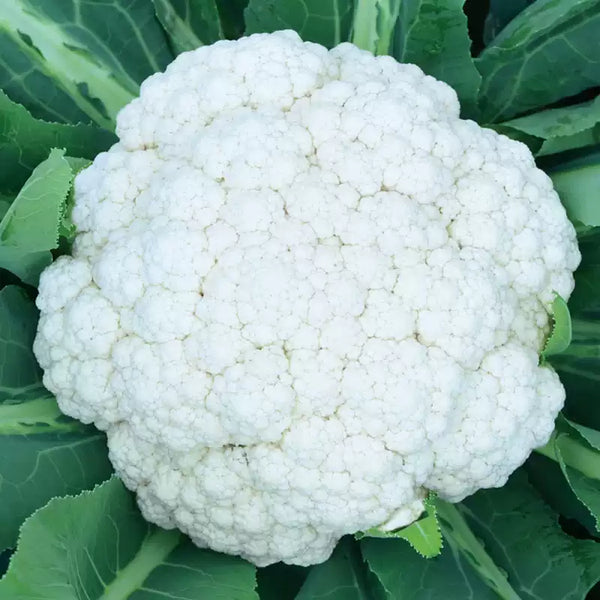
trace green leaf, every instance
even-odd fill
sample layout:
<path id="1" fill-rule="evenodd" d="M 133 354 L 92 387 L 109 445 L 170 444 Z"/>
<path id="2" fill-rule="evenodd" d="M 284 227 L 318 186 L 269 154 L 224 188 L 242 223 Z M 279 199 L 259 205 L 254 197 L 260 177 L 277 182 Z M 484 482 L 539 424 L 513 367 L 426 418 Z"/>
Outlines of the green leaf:
<path id="1" fill-rule="evenodd" d="M 600 226 L 600 159 L 586 164 L 555 170 L 550 173 L 555 188 L 558 193 L 570 219 L 591 226 Z"/>
<path id="2" fill-rule="evenodd" d="M 158 18 L 169 37 L 172 47 L 176 54 L 192 50 L 204 45 L 208 45 L 224 38 L 217 9 L 216 0 L 152 0 Z"/>
<path id="3" fill-rule="evenodd" d="M 406 541 L 389 539 L 363 538 L 360 543 L 362 554 L 371 570 L 379 580 L 386 593 L 386 600 L 464 600 L 468 598 L 475 600 L 498 600 L 498 595 L 482 581 L 461 553 L 456 552 L 451 546 L 445 546 L 440 555 L 434 558 L 426 559 L 416 554 Z"/>
<path id="4" fill-rule="evenodd" d="M 18 546 L 5 576 L 0 582 L 0 596 L 22 600 L 94 600 L 123 600 L 143 600 L 163 597 L 185 600 L 259 600 L 255 588 L 255 568 L 241 559 L 195 548 L 178 530 L 166 531 L 146 523 L 135 506 L 134 498 L 115 477 L 90 492 L 84 492 L 78 496 L 53 499 L 26 521 L 21 531 Z"/>
<path id="5" fill-rule="evenodd" d="M 547 110 L 501 123 L 496 129 L 512 137 L 518 137 L 519 131 L 534 139 L 533 147 L 529 144 L 536 155 L 541 156 L 592 146 L 600 142 L 600 95 L 592 101 L 572 106 Z"/>
<path id="6" fill-rule="evenodd" d="M 346 537 L 341 540 L 328 561 L 312 567 L 305 582 L 295 600 L 372 600 L 369 590 L 368 572 L 355 542 L 350 537 Z"/>
<path id="7" fill-rule="evenodd" d="M 308 574 L 309 569 L 294 565 L 289 565 L 282 563 L 277 563 L 257 570 L 257 592 L 260 600 L 293 600 L 302 586 Z"/>
<path id="8" fill-rule="evenodd" d="M 458 506 L 439 500 L 437 504 L 439 518 L 444 538 L 455 554 L 460 553 L 484 582 L 503 600 L 521 600 L 507 579 L 506 574 L 488 553 L 486 548 L 478 538 L 472 532 L 460 511 Z"/>
<path id="9" fill-rule="evenodd" d="M 0 402 L 13 398 L 25 398 L 31 395 L 37 395 L 41 386 L 41 370 L 32 352 L 32 346 L 35 335 L 38 316 L 37 310 L 22 288 L 15 286 L 8 286 L 0 290 Z"/>
<path id="10" fill-rule="evenodd" d="M 6 192 L 17 193 L 35 167 L 47 157 L 51 148 L 65 148 L 67 153 L 74 156 L 92 159 L 100 152 L 108 149 L 118 139 L 112 133 L 94 126 L 81 124 L 72 126 L 59 123 L 50 123 L 36 119 L 22 106 L 13 102 L 0 90 L 0 163 L 4 166 L 0 171 L 0 189 Z"/>
<path id="11" fill-rule="evenodd" d="M 349 39 L 349 35 L 352 22 L 353 8 L 353 0 L 293 0 L 289 1 L 273 0 L 250 0 L 245 11 L 246 33 L 271 32 L 283 29 L 292 29 L 298 32 L 303 40 L 319 43 L 329 48 Z"/>
<path id="12" fill-rule="evenodd" d="M 398 61 L 417 64 L 425 73 L 445 82 L 455 89 L 461 102 L 462 116 L 466 118 L 475 118 L 477 111 L 476 103 L 481 78 L 474 64 L 470 51 L 471 44 L 467 29 L 467 18 L 463 11 L 464 0 L 403 0 L 400 6 L 400 15 L 394 45 L 394 56 Z"/>
<path id="13" fill-rule="evenodd" d="M 361 539 L 365 537 L 388 538 L 393 538 L 406 540 L 414 549 L 418 553 L 424 557 L 429 558 L 439 555 L 442 549 L 442 536 L 440 526 L 437 517 L 436 501 L 434 495 L 430 495 L 424 502 L 426 515 L 408 526 L 394 531 L 385 531 L 378 528 L 374 528 L 355 534 L 356 539 Z"/>
<path id="14" fill-rule="evenodd" d="M 557 422 L 557 427 L 550 441 L 542 448 L 538 449 L 539 453 L 558 462 L 565 478 L 572 491 L 589 512 L 594 519 L 596 531 L 600 533 L 600 432 L 571 422 L 564 417 L 560 417 Z"/>
<path id="15" fill-rule="evenodd" d="M 559 463 L 534 451 L 527 461 L 526 468 L 529 480 L 543 499 L 554 511 L 567 518 L 576 521 L 585 528 L 590 535 L 599 535 L 596 526 L 596 520 L 578 498 L 569 485 L 565 485 L 565 477 Z"/>
<path id="16" fill-rule="evenodd" d="M 112 130 L 117 112 L 137 94 L 139 83 L 152 73 L 162 70 L 173 59 L 164 35 L 155 17 L 152 5 L 148 0 L 105 0 L 101 2 L 89 2 L 82 0 L 21 0 L 4 3 L 0 16 L 0 86 L 14 100 L 23 104 L 36 116 L 47 120 L 75 123 L 80 121 L 91 122 Z"/>
<path id="17" fill-rule="evenodd" d="M 61 414 L 54 399 L 42 386 L 41 373 L 31 349 L 36 330 L 37 312 L 34 305 L 21 288 L 9 285 L 0 291 L 0 549 L 14 546 L 20 525 L 24 519 L 54 496 L 79 492 L 109 477 L 111 470 L 104 435 L 92 428 L 70 419 Z"/>
<path id="18" fill-rule="evenodd" d="M 560 295 L 556 294 L 552 306 L 552 310 L 553 324 L 551 333 L 546 341 L 541 354 L 543 359 L 545 359 L 550 356 L 564 352 L 569 347 L 572 337 L 572 325 L 571 318 L 567 304 Z"/>
<path id="19" fill-rule="evenodd" d="M 528 482 L 524 470 L 518 470 L 502 488 L 481 491 L 462 502 L 460 509 L 476 536 L 481 539 L 493 561 L 506 572 L 513 587 L 521 600 L 583 600 L 589 590 L 600 578 L 600 545 L 593 541 L 576 539 L 564 533 L 557 522 L 557 515 L 542 501 Z"/>
<path id="20" fill-rule="evenodd" d="M 489 0 L 489 12 L 485 22 L 484 31 L 484 41 L 486 45 L 515 17 L 535 0 Z"/>
<path id="21" fill-rule="evenodd" d="M 71 185 L 73 175 L 70 165 L 64 157 L 64 151 L 53 149 L 48 158 L 35 169 L 0 222 L 0 267 L 10 271 L 31 285 L 37 285 L 40 273 L 52 260 L 50 250 L 57 247 L 60 227 L 66 197 Z"/>
<path id="22" fill-rule="evenodd" d="M 357 0 L 352 27 L 351 41 L 360 48 L 371 52 L 377 55 L 385 55 L 394 53 L 392 48 L 394 33 L 399 15 L 402 0 Z"/>
<path id="23" fill-rule="evenodd" d="M 574 95 L 588 88 L 597 86 L 600 81 L 600 54 L 598 50 L 598 29 L 600 25 L 600 6 L 598 0 L 538 0 L 513 19 L 475 61 L 483 79 L 481 89 L 481 101 L 482 117 L 485 122 L 502 121 L 529 110 L 550 104 L 560 99 Z"/>

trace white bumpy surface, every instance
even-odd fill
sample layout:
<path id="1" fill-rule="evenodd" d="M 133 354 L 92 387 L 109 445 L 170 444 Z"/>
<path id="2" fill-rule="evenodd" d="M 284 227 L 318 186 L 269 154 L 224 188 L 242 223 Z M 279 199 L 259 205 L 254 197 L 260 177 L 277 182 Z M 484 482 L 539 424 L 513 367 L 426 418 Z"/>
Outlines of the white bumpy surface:
<path id="1" fill-rule="evenodd" d="M 536 167 L 527 147 L 460 118 L 455 92 L 413 66 L 374 56 L 345 43 L 330 51 L 286 31 L 217 43 L 179 56 L 165 71 L 143 82 L 140 97 L 120 111 L 117 129 L 120 141 L 76 177 L 73 219 L 79 231 L 71 257 L 61 257 L 42 275 L 38 304 L 42 314 L 34 350 L 45 372 L 44 381 L 65 413 L 107 431 L 112 463 L 127 486 L 136 492 L 144 517 L 164 527 L 179 527 L 200 546 L 243 556 L 261 566 L 280 560 L 303 565 L 324 561 L 341 535 L 375 526 L 397 527 L 418 518 L 426 489 L 454 502 L 480 488 L 502 485 L 534 448 L 546 442 L 565 395 L 555 372 L 537 363 L 549 325 L 549 310 L 555 292 L 568 299 L 579 258 L 575 235 L 548 177 Z"/>

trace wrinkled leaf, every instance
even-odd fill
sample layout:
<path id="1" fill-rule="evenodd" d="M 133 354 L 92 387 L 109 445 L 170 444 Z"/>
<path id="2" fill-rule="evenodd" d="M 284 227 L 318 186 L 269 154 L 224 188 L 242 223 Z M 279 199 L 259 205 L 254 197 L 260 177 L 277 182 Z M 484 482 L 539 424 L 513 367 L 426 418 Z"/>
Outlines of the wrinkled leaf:
<path id="1" fill-rule="evenodd" d="M 215 0 L 152 0 L 158 18 L 168 35 L 174 51 L 178 54 L 182 52 L 193 50 L 201 46 L 211 44 L 224 37 Z"/>
<path id="2" fill-rule="evenodd" d="M 494 562 L 507 573 L 510 582 L 521 600 L 584 600 L 588 591 L 600 578 L 600 546 L 591 540 L 578 540 L 564 533 L 558 524 L 556 514 L 541 500 L 527 480 L 525 473 L 521 470 L 516 472 L 502 488 L 481 491 L 461 503 L 461 511 L 476 536 L 480 539 Z"/>
<path id="3" fill-rule="evenodd" d="M 574 95 L 600 83 L 600 55 L 598 44 L 598 31 L 600 27 L 600 0 L 538 0 L 522 12 L 508 24 L 475 61 L 483 79 L 480 94 L 482 115 L 484 122 L 498 122 L 532 109 L 550 104 L 562 98 Z"/>
<path id="4" fill-rule="evenodd" d="M 241 559 L 198 549 L 177 530 L 165 531 L 147 523 L 136 508 L 134 499 L 118 479 L 113 478 L 90 492 L 84 492 L 77 497 L 55 498 L 26 521 L 21 531 L 18 546 L 5 576 L 0 582 L 0 597 L 28 600 L 78 600 L 82 598 L 104 600 L 142 600 L 161 597 L 182 600 L 258 600 L 255 590 L 255 568 Z"/>
<path id="5" fill-rule="evenodd" d="M 245 11 L 246 27 L 246 33 L 271 32 L 283 29 L 292 29 L 298 32 L 301 38 L 306 41 L 317 42 L 329 48 L 348 40 L 352 21 L 353 9 L 353 0 L 295 0 L 290 2 L 278 0 L 250 0 Z"/>
<path id="6" fill-rule="evenodd" d="M 467 19 L 463 11 L 464 0 L 402 0 L 400 7 L 400 13 L 394 46 L 394 55 L 399 61 L 417 64 L 426 73 L 449 84 L 457 93 L 461 104 L 462 116 L 466 118 L 475 118 L 477 111 L 476 102 L 481 79 L 470 53 L 471 42 L 467 30 Z"/>
<path id="7" fill-rule="evenodd" d="M 70 188 L 73 176 L 71 168 L 64 156 L 64 151 L 53 149 L 47 159 L 37 166 L 0 222 L 0 267 L 9 270 L 27 283 L 37 285 L 40 273 L 53 260 L 50 251 L 58 246 L 59 229 L 63 215 L 65 199 Z"/>
<path id="8" fill-rule="evenodd" d="M 20 0 L 16 2 L 4 2 L 0 16 L 0 86 L 11 98 L 27 107 L 35 117 L 69 123 L 92 122 L 109 129 L 113 129 L 116 113 L 137 94 L 140 82 L 152 73 L 162 70 L 172 59 L 165 36 L 155 17 L 152 4 L 147 0 L 89 2 L 82 0 Z"/>
<path id="9" fill-rule="evenodd" d="M 81 124 L 77 125 L 69 125 L 58 123 L 50 123 L 36 119 L 22 106 L 13 102 L 0 90 L 0 163 L 3 167 L 0 171 L 0 188 L 5 192 L 17 193 L 35 167 L 47 157 L 52 147 L 64 148 L 67 154 L 92 159 L 100 152 L 108 149 L 117 140 L 114 134 L 94 126 Z"/>

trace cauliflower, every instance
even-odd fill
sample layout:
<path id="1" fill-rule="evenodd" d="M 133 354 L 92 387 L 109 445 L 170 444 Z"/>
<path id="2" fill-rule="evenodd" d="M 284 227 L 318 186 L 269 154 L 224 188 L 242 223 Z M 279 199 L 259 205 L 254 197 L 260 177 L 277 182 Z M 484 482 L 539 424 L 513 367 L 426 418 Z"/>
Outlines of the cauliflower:
<path id="1" fill-rule="evenodd" d="M 55 393 L 62 412 L 107 431 L 111 459 L 119 476 L 136 494 L 145 518 L 165 528 L 179 527 L 199 546 L 240 555 L 260 566 L 278 561 L 306 565 L 326 560 L 341 535 L 374 527 L 397 528 L 418 518 L 429 489 L 454 502 L 481 488 L 499 486 L 551 432 L 565 393 L 555 372 L 537 360 L 549 328 L 549 311 L 555 292 L 568 299 L 579 257 L 574 231 L 550 182 L 524 145 L 461 118 L 455 91 L 411 65 L 372 55 L 346 43 L 328 51 L 287 31 L 222 42 L 180 55 L 164 72 L 146 79 L 139 96 L 118 114 L 118 142 L 76 177 L 73 219 L 79 231 L 70 257 L 61 257 L 43 273 L 37 302 L 41 313 L 35 349 L 48 389 Z"/>

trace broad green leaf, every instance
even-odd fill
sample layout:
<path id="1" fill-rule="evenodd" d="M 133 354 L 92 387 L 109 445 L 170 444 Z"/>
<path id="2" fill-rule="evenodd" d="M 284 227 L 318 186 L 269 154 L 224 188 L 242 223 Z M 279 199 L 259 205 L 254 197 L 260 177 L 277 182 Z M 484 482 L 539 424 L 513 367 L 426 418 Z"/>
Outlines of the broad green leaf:
<path id="1" fill-rule="evenodd" d="M 600 432 L 594 430 L 569 421 L 561 416 L 557 422 L 557 427 L 550 441 L 543 448 L 537 449 L 539 453 L 558 462 L 565 478 L 574 494 L 594 518 L 596 531 L 600 533 Z"/>
<path id="2" fill-rule="evenodd" d="M 118 479 L 113 478 L 89 492 L 84 492 L 77 497 L 55 498 L 26 521 L 22 528 L 17 548 L 5 577 L 0 582 L 0 597 L 28 600 L 124 600 L 147 600 L 151 598 L 175 598 L 182 600 L 257 600 L 255 574 L 255 568 L 241 559 L 195 548 L 178 530 L 165 531 L 145 522 L 135 505 L 134 499 Z"/>
<path id="3" fill-rule="evenodd" d="M 0 16 L 0 86 L 11 98 L 27 107 L 36 117 L 69 123 L 92 122 L 112 130 L 117 112 L 137 94 L 139 83 L 152 73 L 162 70 L 173 59 L 164 34 L 155 17 L 152 4 L 147 0 L 105 0 L 101 2 L 90 2 L 83 0 L 21 0 L 4 2 Z"/>
<path id="4" fill-rule="evenodd" d="M 520 600 L 519 596 L 508 581 L 505 573 L 488 553 L 487 549 L 473 533 L 462 515 L 458 506 L 438 500 L 437 505 L 438 514 L 444 538 L 454 553 L 462 554 L 464 558 L 483 581 L 503 600 Z"/>
<path id="5" fill-rule="evenodd" d="M 568 347 L 572 338 L 572 325 L 571 318 L 567 304 L 562 297 L 556 294 L 552 306 L 552 312 L 553 322 L 551 334 L 546 341 L 541 354 L 543 359 L 545 359 L 550 356 L 564 352 Z"/>
<path id="6" fill-rule="evenodd" d="M 446 545 L 438 557 L 427 559 L 420 556 L 403 540 L 365 538 L 360 541 L 362 554 L 371 570 L 379 580 L 386 593 L 386 600 L 498 600 L 498 595 L 482 581 L 461 553 L 456 552 L 451 546 Z"/>
<path id="7" fill-rule="evenodd" d="M 518 470 L 502 488 L 480 491 L 461 503 L 460 509 L 473 532 L 482 542 L 494 562 L 507 573 L 509 581 L 521 600 L 584 600 L 588 591 L 600 578 L 600 545 L 593 541 L 576 539 L 564 533 L 558 524 L 556 513 L 543 502 L 529 483 L 523 470 Z"/>
<path id="8" fill-rule="evenodd" d="M 295 565 L 288 565 L 280 562 L 257 570 L 257 590 L 260 600 L 294 600 L 297 594 L 304 582 L 308 574 L 309 569 Z"/>
<path id="9" fill-rule="evenodd" d="M 250 0 L 245 11 L 246 33 L 269 32 L 285 29 L 293 29 L 306 41 L 316 42 L 330 48 L 348 40 L 352 23 L 353 7 L 353 0 L 292 0 L 288 1 L 274 0 Z"/>
<path id="10" fill-rule="evenodd" d="M 482 118 L 486 123 L 502 121 L 529 110 L 550 104 L 560 99 L 577 94 L 600 83 L 600 55 L 598 44 L 598 33 L 600 26 L 600 0 L 538 0 L 523 11 L 506 26 L 475 61 L 483 78 L 480 99 Z"/>
<path id="11" fill-rule="evenodd" d="M 554 170 L 550 174 L 555 188 L 558 193 L 570 219 L 591 226 L 600 226 L 600 161 L 589 164 L 563 169 Z"/>
<path id="12" fill-rule="evenodd" d="M 442 549 L 442 536 L 439 523 L 437 517 L 436 501 L 434 496 L 430 496 L 424 500 L 426 515 L 413 523 L 400 529 L 391 531 L 385 531 L 379 528 L 374 528 L 355 534 L 356 539 L 361 539 L 365 537 L 390 538 L 402 539 L 407 541 L 414 549 L 418 553 L 424 557 L 429 558 L 439 555 Z"/>
<path id="13" fill-rule="evenodd" d="M 595 145 L 600 142 L 600 95 L 595 100 L 577 105 L 546 110 L 501 123 L 496 129 L 509 136 L 519 138 L 519 132 L 533 139 L 528 144 L 536 156 L 542 156 Z"/>
<path id="14" fill-rule="evenodd" d="M 300 591 L 295 600 L 372 600 L 368 578 L 368 571 L 364 563 L 357 545 L 352 538 L 345 537 L 340 542 L 329 559 L 323 563 L 312 567 Z"/>
<path id="15" fill-rule="evenodd" d="M 569 519 L 575 520 L 587 530 L 590 535 L 599 535 L 596 526 L 596 520 L 590 513 L 586 506 L 582 504 L 569 485 L 565 485 L 565 477 L 561 468 L 556 459 L 551 459 L 535 452 L 528 459 L 525 467 L 530 482 L 546 503 L 557 513 Z"/>
<path id="16" fill-rule="evenodd" d="M 463 11 L 464 0 L 403 0 L 400 4 L 400 15 L 394 43 L 394 55 L 398 61 L 417 64 L 426 73 L 449 84 L 457 92 L 461 105 L 463 117 L 474 118 L 477 113 L 476 103 L 481 78 L 474 64 L 470 51 L 471 44 L 467 29 L 467 18 Z"/>
<path id="17" fill-rule="evenodd" d="M 224 35 L 228 39 L 236 39 L 243 35 L 245 29 L 244 10 L 246 9 L 249 0 L 216 0 L 217 7 L 220 15 L 221 25 Z"/>
<path id="18" fill-rule="evenodd" d="M 351 41 L 357 46 L 378 55 L 392 54 L 393 39 L 402 0 L 356 0 L 356 6 L 353 20 Z"/>
<path id="19" fill-rule="evenodd" d="M 489 12 L 485 22 L 484 31 L 484 41 L 486 45 L 515 17 L 528 6 L 534 2 L 534 0 L 489 0 Z"/>
<path id="20" fill-rule="evenodd" d="M 57 247 L 60 227 L 66 197 L 71 185 L 73 175 L 70 165 L 64 157 L 64 151 L 53 149 L 47 159 L 37 166 L 0 222 L 0 267 L 10 271 L 31 285 L 37 285 L 40 273 L 53 260 L 50 251 Z"/>
<path id="21" fill-rule="evenodd" d="M 176 54 L 187 51 L 193 50 L 201 46 L 211 44 L 224 37 L 219 18 L 219 14 L 217 10 L 216 0 L 152 0 L 158 18 L 169 37 L 172 47 Z"/>
<path id="22" fill-rule="evenodd" d="M 28 397 L 32 395 L 37 395 L 41 386 L 41 370 L 31 350 L 36 331 L 38 313 L 31 299 L 28 298 L 23 289 L 16 286 L 8 286 L 0 290 L 0 403 L 8 399 Z"/>
<path id="23" fill-rule="evenodd" d="M 112 469 L 109 463 L 104 435 L 92 428 L 70 419 L 61 414 L 54 399 L 42 386 L 41 373 L 31 349 L 36 330 L 37 312 L 34 305 L 21 288 L 9 285 L 0 291 L 0 550 L 15 544 L 19 527 L 24 519 L 54 496 L 78 492 L 108 478 Z"/>
<path id="24" fill-rule="evenodd" d="M 60 123 L 50 123 L 36 119 L 22 106 L 13 102 L 0 90 L 0 162 L 3 167 L 0 171 L 0 189 L 6 192 L 17 193 L 35 167 L 47 157 L 51 148 L 64 148 L 69 155 L 92 159 L 100 152 L 108 149 L 118 139 L 112 133 L 94 126 L 81 124 L 72 126 Z"/>

